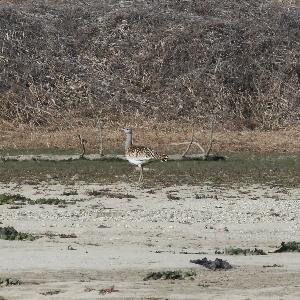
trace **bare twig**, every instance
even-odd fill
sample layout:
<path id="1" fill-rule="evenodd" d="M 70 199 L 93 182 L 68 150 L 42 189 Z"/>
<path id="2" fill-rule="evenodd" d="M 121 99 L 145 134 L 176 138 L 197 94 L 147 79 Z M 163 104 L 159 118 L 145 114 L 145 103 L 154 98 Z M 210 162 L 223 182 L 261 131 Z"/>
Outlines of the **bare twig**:
<path id="1" fill-rule="evenodd" d="M 181 156 L 183 158 L 185 158 L 192 145 L 196 145 L 202 152 L 201 154 L 206 160 L 209 156 L 212 148 L 213 140 L 213 134 L 214 128 L 215 116 L 212 117 L 211 126 L 209 140 L 207 145 L 206 150 L 197 142 L 196 143 L 195 138 L 194 125 L 192 128 L 192 134 L 190 142 L 187 142 L 173 143 L 170 145 L 187 145 L 187 147 L 186 149 Z"/>
<path id="2" fill-rule="evenodd" d="M 188 146 L 185 151 L 182 155 L 182 157 L 186 157 L 185 156 L 189 150 L 194 141 L 194 125 L 192 128 L 192 135 L 190 143 L 189 142 Z"/>
<path id="3" fill-rule="evenodd" d="M 193 141 L 193 142 L 192 144 L 198 147 L 202 152 L 203 153 L 205 153 L 205 151 L 203 147 L 197 142 Z M 191 143 L 189 142 L 182 142 L 178 143 L 172 143 L 169 145 L 186 145 Z"/>
<path id="4" fill-rule="evenodd" d="M 212 148 L 213 138 L 213 134 L 214 126 L 215 118 L 213 115 L 211 123 L 211 127 L 209 141 L 207 146 L 207 150 L 205 152 L 205 157 L 206 159 L 209 155 Z"/>
<path id="5" fill-rule="evenodd" d="M 102 127 L 102 123 L 99 117 L 97 117 L 96 125 L 99 132 L 99 152 L 100 156 L 103 156 L 103 138 Z"/>
<path id="6" fill-rule="evenodd" d="M 295 66 L 295 70 L 298 78 L 298 82 L 300 83 L 300 58 L 298 58 L 298 60 Z"/>
<path id="7" fill-rule="evenodd" d="M 174 143 L 170 144 L 173 145 L 187 145 L 187 147 L 186 149 L 181 156 L 183 158 L 185 158 L 192 145 L 195 145 L 203 152 L 200 154 L 205 156 L 206 151 L 204 149 L 199 143 L 195 141 L 195 138 L 194 133 L 195 135 L 194 129 L 194 125 L 192 128 L 192 134 L 190 142 L 186 142 Z"/>
<path id="8" fill-rule="evenodd" d="M 78 134 L 79 139 L 81 147 L 82 147 L 82 153 L 80 154 L 80 158 L 84 158 L 84 156 L 86 152 L 85 144 L 87 143 L 87 140 L 83 138 L 82 138 L 80 134 Z"/>

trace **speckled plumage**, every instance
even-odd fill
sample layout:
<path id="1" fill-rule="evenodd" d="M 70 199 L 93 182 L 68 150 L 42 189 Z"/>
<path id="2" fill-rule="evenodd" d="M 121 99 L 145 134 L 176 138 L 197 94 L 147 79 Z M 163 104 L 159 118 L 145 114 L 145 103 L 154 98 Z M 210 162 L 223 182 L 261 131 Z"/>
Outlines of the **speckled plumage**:
<path id="1" fill-rule="evenodd" d="M 168 157 L 167 155 L 163 154 L 161 154 L 148 147 L 143 146 L 139 146 L 133 145 L 132 140 L 132 129 L 130 128 L 124 128 L 123 131 L 127 134 L 127 138 L 125 144 L 125 155 L 127 160 L 131 163 L 137 165 L 141 169 L 139 181 L 143 180 L 143 165 L 155 160 L 166 161 L 167 161 Z"/>
<path id="2" fill-rule="evenodd" d="M 166 161 L 168 157 L 166 156 L 168 155 L 161 154 L 148 147 L 131 145 L 133 146 L 128 148 L 126 152 L 126 156 L 131 157 L 146 159 L 154 159 L 164 161 Z"/>

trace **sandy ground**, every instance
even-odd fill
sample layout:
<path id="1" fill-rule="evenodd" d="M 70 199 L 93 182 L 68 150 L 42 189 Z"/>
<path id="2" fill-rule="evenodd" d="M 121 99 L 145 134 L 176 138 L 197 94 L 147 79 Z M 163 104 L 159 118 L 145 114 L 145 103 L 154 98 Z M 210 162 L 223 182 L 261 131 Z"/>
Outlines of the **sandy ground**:
<path id="1" fill-rule="evenodd" d="M 34 241 L 10 241 L 0 240 L 0 277 L 13 277 L 23 281 L 22 285 L 0 287 L 0 299 L 113 299 L 300 299 L 300 253 L 271 253 L 284 241 L 300 241 L 300 189 L 257 185 L 231 186 L 221 186 L 204 183 L 197 186 L 177 186 L 151 189 L 132 184 L 116 184 L 108 186 L 78 182 L 73 185 L 66 186 L 52 180 L 36 185 L 0 184 L 0 193 L 20 194 L 32 199 L 47 198 L 56 198 L 77 201 L 64 207 L 53 205 L 22 205 L 18 208 L 14 205 L 0 205 L 0 226 L 13 226 L 19 231 L 37 234 L 42 237 Z M 194 279 L 176 280 L 158 280 L 142 281 L 150 271 L 179 270 L 195 270 L 197 274 Z M 235 267 L 230 270 L 213 271 L 191 263 L 190 260 L 204 257 L 211 259 L 220 258 L 225 259 Z M 215 254 L 216 250 L 222 251 L 227 247 L 260 248 L 269 253 L 264 256 L 234 256 Z M 100 290 L 113 286 L 117 291 L 107 294 L 100 294 Z M 106 190 L 106 196 L 92 196 L 88 192 Z M 58 236 L 62 234 L 76 234 L 75 238 L 62 238 Z M 77 195 L 62 195 L 71 191 L 76 191 Z"/>

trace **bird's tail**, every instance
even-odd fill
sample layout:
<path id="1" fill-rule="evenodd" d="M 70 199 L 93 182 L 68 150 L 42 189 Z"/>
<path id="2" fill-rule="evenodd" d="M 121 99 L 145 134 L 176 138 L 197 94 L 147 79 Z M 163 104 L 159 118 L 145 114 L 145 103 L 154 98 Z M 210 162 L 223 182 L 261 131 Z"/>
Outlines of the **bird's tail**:
<path id="1" fill-rule="evenodd" d="M 157 159 L 157 160 L 166 161 L 168 160 L 168 155 L 153 151 L 153 150 L 148 148 L 150 152 L 151 157 Z"/>
<path id="2" fill-rule="evenodd" d="M 168 155 L 164 154 L 159 154 L 159 159 L 163 162 L 164 162 L 168 160 Z"/>

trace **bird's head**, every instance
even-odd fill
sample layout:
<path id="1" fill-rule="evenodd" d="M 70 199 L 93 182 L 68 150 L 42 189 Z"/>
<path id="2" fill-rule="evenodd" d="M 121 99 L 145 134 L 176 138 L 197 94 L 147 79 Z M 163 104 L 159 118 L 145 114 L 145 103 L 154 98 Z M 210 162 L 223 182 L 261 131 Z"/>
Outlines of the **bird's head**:
<path id="1" fill-rule="evenodd" d="M 132 134 L 132 128 L 122 128 L 123 131 L 127 134 Z"/>

